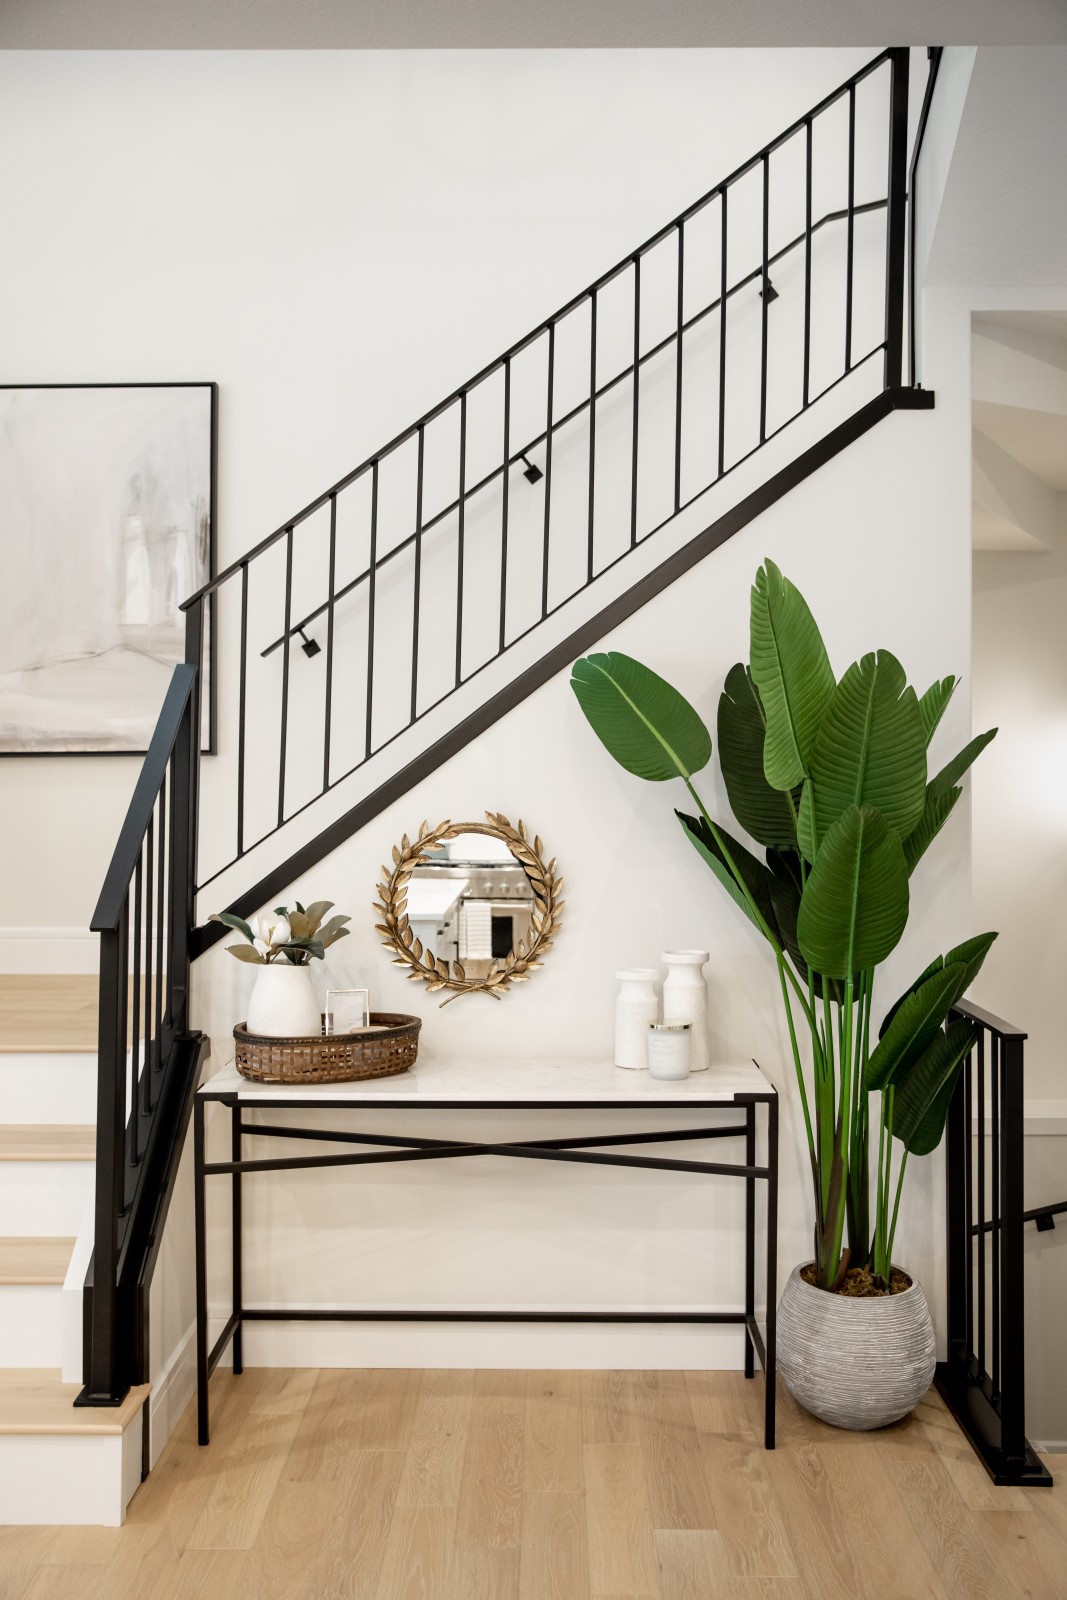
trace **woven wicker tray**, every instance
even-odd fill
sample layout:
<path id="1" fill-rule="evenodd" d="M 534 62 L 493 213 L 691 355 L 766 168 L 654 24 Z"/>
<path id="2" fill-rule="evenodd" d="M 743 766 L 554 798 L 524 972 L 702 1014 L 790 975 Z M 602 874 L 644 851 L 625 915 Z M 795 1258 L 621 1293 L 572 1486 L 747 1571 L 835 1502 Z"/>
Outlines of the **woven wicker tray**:
<path id="1" fill-rule="evenodd" d="M 243 1077 L 260 1082 L 291 1084 L 330 1083 L 375 1078 L 402 1073 L 410 1068 L 416 1059 L 421 1019 L 415 1016 L 372 1012 L 369 1023 L 389 1028 L 387 1033 L 368 1035 L 337 1034 L 298 1038 L 275 1038 L 250 1034 L 242 1023 L 234 1027 L 236 1068 Z"/>

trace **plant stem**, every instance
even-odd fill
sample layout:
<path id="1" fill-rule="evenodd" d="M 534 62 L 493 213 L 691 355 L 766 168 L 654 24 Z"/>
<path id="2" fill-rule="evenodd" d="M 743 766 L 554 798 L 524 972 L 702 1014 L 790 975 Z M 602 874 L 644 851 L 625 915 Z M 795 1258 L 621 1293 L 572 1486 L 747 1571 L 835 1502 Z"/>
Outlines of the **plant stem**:
<path id="1" fill-rule="evenodd" d="M 777 963 L 784 1006 L 788 1025 L 792 1050 L 800 1092 L 806 1132 L 811 1160 L 814 1165 L 816 1158 L 815 1145 L 806 1086 L 804 1080 L 803 1066 L 784 972 L 784 958 L 779 953 Z"/>
<path id="2" fill-rule="evenodd" d="M 899 1170 L 896 1194 L 891 1223 L 889 1229 L 886 1254 L 886 1267 L 885 1276 L 888 1285 L 892 1268 L 892 1257 L 904 1176 L 908 1155 L 907 1147 L 904 1147 Z"/>

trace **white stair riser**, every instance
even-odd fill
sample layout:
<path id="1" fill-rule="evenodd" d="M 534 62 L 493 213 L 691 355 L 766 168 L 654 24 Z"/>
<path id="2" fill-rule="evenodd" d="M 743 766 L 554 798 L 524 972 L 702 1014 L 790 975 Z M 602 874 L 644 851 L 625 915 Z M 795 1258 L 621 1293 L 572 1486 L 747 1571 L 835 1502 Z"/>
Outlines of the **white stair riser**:
<path id="1" fill-rule="evenodd" d="M 95 1054 L 76 1055 L 70 1054 L 0 1054 L 0 1124 L 73 1124 L 92 1125 L 96 1122 L 97 1060 Z"/>
<path id="2" fill-rule="evenodd" d="M 0 1367 L 59 1367 L 63 1360 L 63 1291 L 61 1286 L 18 1286 L 0 1285 Z"/>
<path id="3" fill-rule="evenodd" d="M 0 1235 L 12 1237 L 76 1236 L 93 1194 L 95 1163 L 88 1161 L 0 1161 Z"/>
<path id="4" fill-rule="evenodd" d="M 126 1508 L 141 1480 L 142 1420 L 138 1413 L 122 1435 L 0 1435 L 0 1525 L 84 1525 L 121 1526 Z"/>

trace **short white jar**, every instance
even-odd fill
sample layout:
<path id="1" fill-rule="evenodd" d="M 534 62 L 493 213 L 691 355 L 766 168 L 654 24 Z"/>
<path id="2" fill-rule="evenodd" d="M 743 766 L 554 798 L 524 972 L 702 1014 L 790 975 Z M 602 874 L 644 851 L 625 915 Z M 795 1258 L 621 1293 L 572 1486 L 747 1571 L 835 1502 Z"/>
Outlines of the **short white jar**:
<path id="1" fill-rule="evenodd" d="M 692 1032 L 690 1023 L 664 1022 L 650 1024 L 647 1047 L 649 1068 L 651 1078 L 663 1080 L 678 1080 L 687 1078 L 690 1074 L 690 1063 Z"/>

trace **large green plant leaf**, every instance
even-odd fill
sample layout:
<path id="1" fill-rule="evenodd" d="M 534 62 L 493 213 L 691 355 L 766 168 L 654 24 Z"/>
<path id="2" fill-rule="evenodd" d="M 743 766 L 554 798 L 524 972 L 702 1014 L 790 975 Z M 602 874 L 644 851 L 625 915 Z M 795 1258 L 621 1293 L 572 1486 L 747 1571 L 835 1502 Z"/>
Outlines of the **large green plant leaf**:
<path id="1" fill-rule="evenodd" d="M 802 897 L 797 929 L 800 948 L 807 965 L 829 977 L 846 978 L 860 969 L 876 967 L 898 943 L 907 921 L 909 902 L 907 874 L 899 836 L 873 806 L 849 807 L 834 823 L 823 840 Z"/>
<path id="2" fill-rule="evenodd" d="M 919 705 L 928 747 L 957 685 L 957 679 L 950 675 L 942 680 L 934 682 L 920 698 Z"/>
<path id="3" fill-rule="evenodd" d="M 800 950 L 797 934 L 797 924 L 803 889 L 800 858 L 798 852 L 769 849 L 767 853 L 770 891 L 780 942 L 804 983 L 808 981 L 809 969 Z M 816 995 L 821 1001 L 825 984 L 828 988 L 830 996 L 836 1003 L 843 1003 L 844 990 L 840 980 L 827 978 L 818 973 L 811 973 Z"/>
<path id="4" fill-rule="evenodd" d="M 910 874 L 918 863 L 947 820 L 960 796 L 959 781 L 980 753 L 995 737 L 997 730 L 993 729 L 973 738 L 927 785 L 922 813 L 914 829 L 905 841 L 905 853 Z"/>
<path id="5" fill-rule="evenodd" d="M 790 794 L 771 787 L 767 780 L 764 766 L 765 718 L 758 692 L 747 668 L 739 662 L 728 673 L 718 706 L 717 733 L 719 759 L 732 811 L 739 823 L 754 839 L 767 846 L 791 849 L 796 848 L 795 807 Z"/>
<path id="6" fill-rule="evenodd" d="M 949 1107 L 962 1063 L 974 1047 L 979 1031 L 978 1026 L 967 1019 L 960 1018 L 953 1021 L 945 1032 L 939 1032 L 924 1052 L 895 1084 L 889 1125 L 891 1133 L 902 1142 L 910 1153 L 920 1156 L 930 1154 L 939 1144 L 944 1132 Z"/>
<path id="7" fill-rule="evenodd" d="M 697 712 L 675 688 L 637 661 L 620 653 L 594 654 L 573 664 L 571 686 L 588 721 L 607 749 L 626 770 L 649 781 L 663 781 L 680 776 L 688 777 L 704 768 L 711 756 L 711 737 Z"/>
<path id="8" fill-rule="evenodd" d="M 768 783 L 777 790 L 790 791 L 804 780 L 818 729 L 836 681 L 818 628 L 804 598 L 769 559 L 758 571 L 751 597 L 750 666 L 766 716 L 765 771 Z"/>
<path id="9" fill-rule="evenodd" d="M 962 992 L 960 985 L 966 978 L 966 967 L 961 963 L 955 963 L 932 973 L 904 998 L 876 1048 L 871 1054 L 864 1070 L 864 1088 L 870 1093 L 890 1086 L 919 1058 L 942 1027 L 950 1010 Z"/>
<path id="10" fill-rule="evenodd" d="M 999 934 L 991 931 L 973 937 L 954 947 L 943 956 L 936 957 L 889 1009 L 879 1029 L 879 1039 L 883 1038 L 900 1008 L 910 995 L 914 994 L 927 979 L 949 966 L 960 965 L 964 968 L 958 993 L 951 1004 L 956 1004 L 968 990 L 979 972 L 987 954 Z"/>
<path id="11" fill-rule="evenodd" d="M 867 654 L 850 666 L 832 693 L 815 740 L 801 804 L 798 831 L 799 843 L 807 859 L 814 862 L 819 844 L 835 821 L 850 805 L 875 807 L 903 839 L 912 831 L 922 814 L 927 780 L 925 731 L 916 693 L 907 684 L 903 667 L 888 650 Z"/>
<path id="12" fill-rule="evenodd" d="M 726 862 L 723 853 L 705 820 L 675 811 L 687 836 L 723 887 L 752 923 L 762 933 L 759 922 Z M 777 928 L 770 887 L 771 875 L 763 863 L 720 827 L 719 833 L 751 896 L 768 926 L 777 934 Z"/>
<path id="13" fill-rule="evenodd" d="M 933 792 L 928 784 L 924 802 L 924 809 L 919 822 L 904 842 L 905 859 L 910 876 L 930 845 L 941 830 L 961 796 L 962 791 L 958 786 L 939 793 Z"/>

